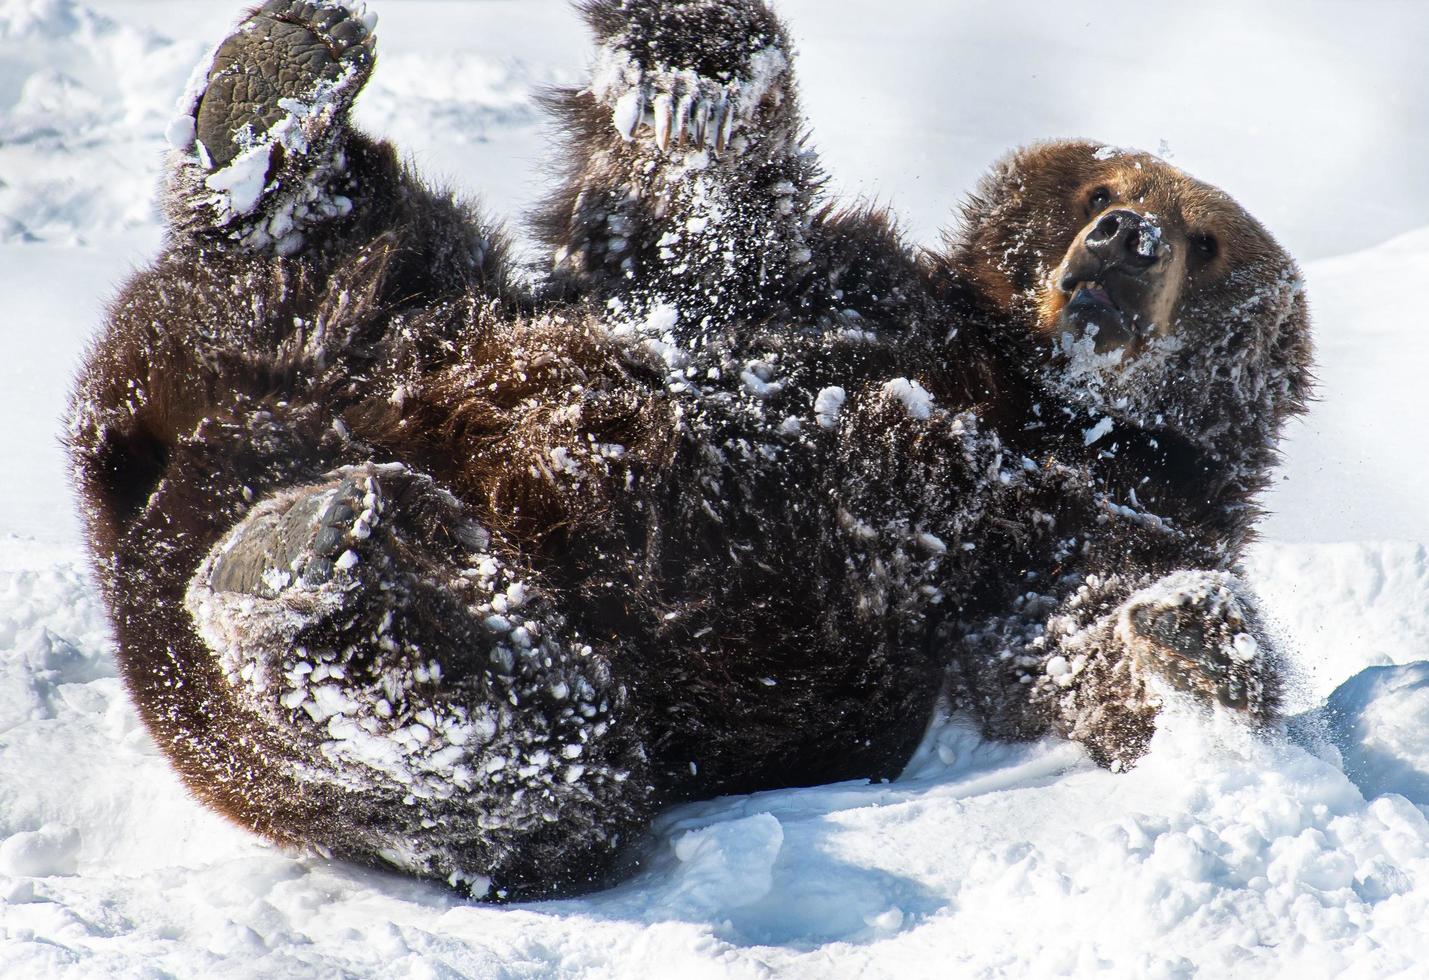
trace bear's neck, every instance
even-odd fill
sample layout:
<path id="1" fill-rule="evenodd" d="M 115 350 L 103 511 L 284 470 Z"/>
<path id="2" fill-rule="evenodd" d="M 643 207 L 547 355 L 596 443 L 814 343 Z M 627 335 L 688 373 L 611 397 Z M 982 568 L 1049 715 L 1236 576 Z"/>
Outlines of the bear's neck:
<path id="1" fill-rule="evenodd" d="M 986 421 L 1012 449 L 1041 464 L 1057 462 L 1086 472 L 1109 503 L 1160 517 L 1234 555 L 1239 553 L 1258 514 L 1253 498 L 1265 482 L 1262 475 L 1268 464 L 1220 451 L 1219 447 L 1158 418 L 1150 421 L 1075 397 L 1050 380 L 1045 360 L 1026 326 L 1010 324 L 987 312 L 969 320 L 977 326 L 964 338 L 971 359 L 980 364 L 980 382 L 971 398 Z"/>

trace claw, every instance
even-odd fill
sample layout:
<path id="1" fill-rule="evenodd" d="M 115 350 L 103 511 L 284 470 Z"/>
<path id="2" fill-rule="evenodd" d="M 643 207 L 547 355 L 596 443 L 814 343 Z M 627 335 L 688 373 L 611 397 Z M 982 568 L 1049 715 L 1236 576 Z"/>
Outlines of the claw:
<path id="1" fill-rule="evenodd" d="M 720 130 L 725 129 L 725 113 L 730 110 L 726 103 L 721 102 L 710 108 L 709 120 L 704 126 L 704 136 L 703 143 L 715 150 L 715 154 L 719 153 L 719 138 Z"/>
<path id="2" fill-rule="evenodd" d="M 328 7 L 315 11 L 311 23 L 321 31 L 328 31 L 336 24 L 346 16 L 345 11 L 339 8 Z"/>
<path id="3" fill-rule="evenodd" d="M 666 151 L 669 146 L 674 112 L 674 101 L 671 95 L 662 93 L 655 98 L 653 108 L 655 137 L 657 145 L 662 152 Z"/>
<path id="4" fill-rule="evenodd" d="M 717 154 L 723 154 L 729 143 L 735 123 L 736 111 L 733 103 L 727 103 L 715 141 L 715 149 Z"/>
<path id="5" fill-rule="evenodd" d="M 349 20 L 344 20 L 331 29 L 330 36 L 345 46 L 357 44 L 364 35 L 363 27 L 360 22 Z"/>
<path id="6" fill-rule="evenodd" d="M 692 123 L 691 115 L 695 104 L 695 98 L 693 94 L 687 92 L 677 100 L 674 112 L 672 139 L 678 145 L 682 144 Z"/>
<path id="7" fill-rule="evenodd" d="M 705 144 L 708 127 L 710 122 L 711 108 L 710 104 L 705 99 L 699 99 L 695 104 L 692 111 L 692 135 L 693 141 L 698 147 Z"/>
<path id="8" fill-rule="evenodd" d="M 613 120 L 615 127 L 625 141 L 630 142 L 644 114 L 645 100 L 644 90 L 636 86 L 620 96 L 614 107 Z"/>

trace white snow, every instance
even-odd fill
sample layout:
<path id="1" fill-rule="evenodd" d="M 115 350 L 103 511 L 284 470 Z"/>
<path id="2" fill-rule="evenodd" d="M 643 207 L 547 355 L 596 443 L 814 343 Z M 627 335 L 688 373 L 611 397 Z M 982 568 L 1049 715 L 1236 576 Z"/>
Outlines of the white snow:
<path id="1" fill-rule="evenodd" d="M 902 779 L 887 785 L 844 784 L 693 803 L 660 815 L 647 868 L 634 880 L 585 899 L 501 909 L 458 901 L 442 888 L 267 847 L 192 801 L 142 728 L 116 674 L 101 607 L 80 552 L 57 435 L 69 378 L 116 282 L 158 243 L 152 192 L 174 103 L 191 69 L 236 15 L 238 4 L 168 0 L 0 0 L 0 278 L 6 293 L 0 382 L 0 846 L 0 976 L 794 976 L 1417 976 L 1429 947 L 1429 510 L 1424 506 L 1428 343 L 1418 286 L 1429 277 L 1429 92 L 1418 81 L 1429 10 L 1389 0 L 1342 5 L 1218 0 L 1190 7 L 1075 0 L 1055 6 L 781 0 L 798 46 L 805 107 L 835 187 L 890 202 L 928 242 L 979 173 L 1004 149 L 1040 136 L 1087 135 L 1117 146 L 1176 147 L 1173 162 L 1230 190 L 1303 260 L 1319 345 L 1320 400 L 1293 431 L 1247 573 L 1294 661 L 1295 738 L 1262 741 L 1175 705 L 1149 756 L 1130 773 L 1108 774 L 1055 740 L 1014 747 L 982 741 L 958 718 L 938 720 Z M 577 20 L 560 0 L 462 4 L 382 3 L 381 65 L 357 115 L 438 178 L 449 178 L 509 216 L 539 193 L 545 139 L 529 90 L 535 82 L 576 81 L 590 56 Z M 345 744 L 379 768 L 399 744 L 346 732 Z M 674 311 L 658 311 L 634 330 L 657 346 Z M 841 402 L 828 388 L 813 407 L 815 422 L 835 424 Z M 503 583 L 507 611 L 523 604 L 523 586 Z M 324 690 L 313 668 L 302 690 Z"/>
<path id="2" fill-rule="evenodd" d="M 839 416 L 847 399 L 846 390 L 838 386 L 829 386 L 820 390 L 815 399 L 814 410 L 817 423 L 822 429 L 831 430 L 837 427 Z"/>
<path id="3" fill-rule="evenodd" d="M 896 378 L 883 385 L 883 393 L 888 397 L 901 402 L 909 417 L 918 420 L 926 420 L 930 418 L 933 407 L 933 397 L 919 382 L 905 378 Z"/>
<path id="4" fill-rule="evenodd" d="M 1104 416 L 1093 426 L 1084 431 L 1084 445 L 1091 446 L 1111 432 L 1114 427 L 1114 420 L 1108 416 Z"/>
<path id="5" fill-rule="evenodd" d="M 1323 714 L 1324 733 L 1340 753 L 1344 770 L 1366 794 L 1399 794 L 1418 804 L 1429 805 L 1429 662 L 1422 661 L 1399 666 L 1371 667 L 1351 677 L 1329 696 Z"/>

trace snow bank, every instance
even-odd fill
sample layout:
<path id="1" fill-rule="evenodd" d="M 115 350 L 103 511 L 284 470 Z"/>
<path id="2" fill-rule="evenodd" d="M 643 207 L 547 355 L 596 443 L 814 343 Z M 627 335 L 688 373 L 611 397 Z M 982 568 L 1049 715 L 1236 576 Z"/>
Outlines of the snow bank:
<path id="1" fill-rule="evenodd" d="M 1369 668 L 1352 677 L 1333 692 L 1320 716 L 1327 736 L 1340 752 L 1345 773 L 1368 795 L 1399 794 L 1420 805 L 1429 805 L 1429 660 L 1409 664 Z"/>
<path id="2" fill-rule="evenodd" d="M 1272 620 L 1297 665 L 1299 685 L 1292 693 L 1292 710 L 1303 710 L 1324 700 L 1342 681 L 1368 667 L 1429 660 L 1429 551 L 1422 542 L 1347 542 L 1331 544 L 1291 544 L 1266 541 L 1253 547 L 1245 578 L 1262 597 Z"/>
<path id="3" fill-rule="evenodd" d="M 1272 513 L 1261 529 L 1270 538 L 1312 542 L 1391 538 L 1429 542 L 1429 511 L 1423 489 L 1429 481 L 1423 424 L 1429 417 L 1429 397 L 1422 374 L 1429 361 L 1429 338 L 1419 285 L 1429 279 L 1429 227 L 1395 238 L 1367 251 L 1308 264 L 1305 270 L 1317 350 L 1318 401 L 1306 417 L 1287 426 L 1286 463 L 1266 503 Z M 1417 213 L 1429 216 L 1429 201 Z"/>
<path id="4" fill-rule="evenodd" d="M 155 164 L 172 102 L 203 48 L 199 41 L 171 42 L 154 33 L 123 24 L 70 0 L 0 0 L 0 241 L 86 242 L 104 234 L 152 223 Z"/>
<path id="5" fill-rule="evenodd" d="M 1173 712 L 1141 766 L 1116 776 L 1089 764 L 1074 745 L 1052 741 L 1014 747 L 983 742 L 958 718 L 937 723 L 903 779 L 883 786 L 851 783 L 694 803 L 663 814 L 645 848 L 647 867 L 633 881 L 585 899 L 501 909 L 461 903 L 437 887 L 266 848 L 190 802 L 137 723 L 113 673 L 99 605 L 80 568 L 16 548 L 0 578 L 0 968 L 6 976 L 120 975 L 151 968 L 180 975 L 327 976 L 336 973 L 430 976 L 636 975 L 881 977 L 1012 972 L 1033 976 L 1102 971 L 1136 976 L 1386 976 L 1413 969 L 1425 950 L 1421 924 L 1429 910 L 1429 820 L 1408 798 L 1392 794 L 1369 798 L 1329 760 L 1283 739 L 1260 740 L 1188 708 Z M 1429 671 L 1423 664 L 1390 673 L 1378 667 L 1354 679 L 1333 699 L 1346 760 L 1395 755 L 1399 765 L 1351 770 L 1366 790 L 1422 791 L 1426 753 Z"/>

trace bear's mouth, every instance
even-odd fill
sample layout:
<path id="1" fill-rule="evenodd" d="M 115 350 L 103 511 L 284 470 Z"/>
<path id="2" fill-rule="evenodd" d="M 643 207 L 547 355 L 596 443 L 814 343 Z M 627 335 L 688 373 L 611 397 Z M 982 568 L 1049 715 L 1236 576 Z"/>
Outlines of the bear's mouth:
<path id="1" fill-rule="evenodd" d="M 1062 310 L 1063 325 L 1079 327 L 1083 336 L 1094 338 L 1096 352 L 1101 354 L 1125 347 L 1136 338 L 1131 318 L 1126 315 L 1103 283 L 1092 281 L 1079 281 L 1069 290 L 1071 297 Z"/>

